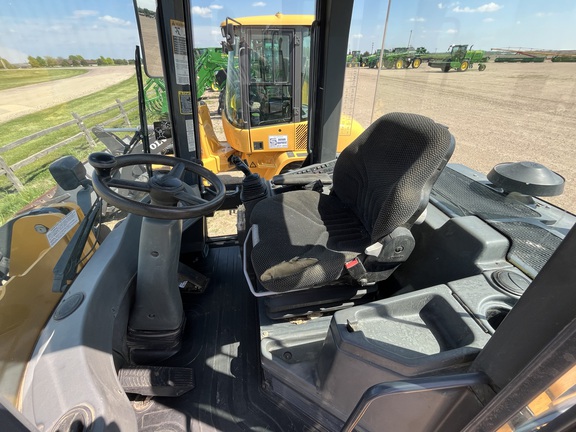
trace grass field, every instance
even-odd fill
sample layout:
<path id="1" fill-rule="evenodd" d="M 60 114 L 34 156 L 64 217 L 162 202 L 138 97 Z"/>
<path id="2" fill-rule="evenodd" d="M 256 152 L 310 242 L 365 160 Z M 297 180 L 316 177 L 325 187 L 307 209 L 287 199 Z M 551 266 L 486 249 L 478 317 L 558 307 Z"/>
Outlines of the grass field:
<path id="1" fill-rule="evenodd" d="M 135 77 L 86 97 L 81 98 L 26 116 L 4 123 L 0 125 L 1 147 L 23 137 L 55 125 L 63 123 L 72 119 L 71 112 L 75 112 L 82 116 L 115 104 L 115 99 L 126 100 L 133 97 L 137 94 Z M 103 147 L 89 147 L 85 138 L 82 137 L 17 171 L 16 175 L 25 186 L 23 193 L 17 193 L 11 184 L 5 176 L 0 176 L 0 225 L 22 208 L 52 188 L 55 184 L 48 170 L 49 163 L 64 155 L 73 155 L 84 161 L 89 153 L 103 149 Z M 2 155 L 6 162 L 10 165 L 79 132 L 78 127 L 74 125 L 29 142 Z M 118 114 L 111 112 L 86 121 L 86 126 L 90 128 Z M 129 116 L 133 125 L 138 124 L 137 111 L 132 111 Z M 121 126 L 121 119 L 117 125 L 112 124 L 108 127 Z"/>
<path id="2" fill-rule="evenodd" d="M 2 90 L 50 81 L 74 77 L 88 72 L 88 69 L 50 69 L 28 69 L 6 70 L 0 70 L 0 91 Z"/>

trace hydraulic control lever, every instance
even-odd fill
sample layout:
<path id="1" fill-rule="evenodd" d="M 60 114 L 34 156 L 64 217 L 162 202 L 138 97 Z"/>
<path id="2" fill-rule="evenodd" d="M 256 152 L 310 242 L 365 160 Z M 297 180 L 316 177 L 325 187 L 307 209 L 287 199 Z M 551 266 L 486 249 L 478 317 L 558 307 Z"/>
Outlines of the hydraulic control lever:
<path id="1" fill-rule="evenodd" d="M 241 171 L 243 172 L 246 177 L 250 176 L 252 173 L 249 168 L 247 164 L 243 161 L 236 155 L 232 155 L 230 158 L 231 162 Z"/>

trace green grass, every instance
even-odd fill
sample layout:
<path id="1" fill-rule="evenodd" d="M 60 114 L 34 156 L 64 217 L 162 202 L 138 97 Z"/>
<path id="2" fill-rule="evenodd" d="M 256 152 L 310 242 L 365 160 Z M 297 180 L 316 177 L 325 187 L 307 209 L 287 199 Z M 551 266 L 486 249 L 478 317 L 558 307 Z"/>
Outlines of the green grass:
<path id="1" fill-rule="evenodd" d="M 69 78 L 86 73 L 88 69 L 19 69 L 17 70 L 0 70 L 0 90 L 2 90 L 50 81 L 61 79 Z"/>
<path id="2" fill-rule="evenodd" d="M 115 99 L 126 100 L 137 95 L 136 79 L 133 77 L 120 83 L 86 97 L 81 98 L 29 115 L 0 124 L 0 147 L 36 132 L 65 122 L 73 119 L 71 111 L 83 116 L 115 104 Z M 90 147 L 84 137 L 80 138 L 40 159 L 29 165 L 22 168 L 15 173 L 24 185 L 24 192 L 18 193 L 4 175 L 0 175 L 0 225 L 4 223 L 22 208 L 52 188 L 55 184 L 48 170 L 50 163 L 64 155 L 73 155 L 83 162 L 91 152 L 103 150 L 104 146 L 99 143 L 94 147 Z M 39 151 L 76 134 L 80 131 L 76 125 L 60 130 L 22 145 L 1 155 L 7 163 L 11 165 Z M 119 111 L 113 111 L 90 119 L 85 122 L 87 127 L 90 128 L 117 115 Z M 138 125 L 138 113 L 136 109 L 128 114 L 133 126 Z M 107 127 L 124 126 L 120 119 L 116 124 L 107 125 Z M 126 106 L 126 108 L 137 106 L 134 102 Z"/>

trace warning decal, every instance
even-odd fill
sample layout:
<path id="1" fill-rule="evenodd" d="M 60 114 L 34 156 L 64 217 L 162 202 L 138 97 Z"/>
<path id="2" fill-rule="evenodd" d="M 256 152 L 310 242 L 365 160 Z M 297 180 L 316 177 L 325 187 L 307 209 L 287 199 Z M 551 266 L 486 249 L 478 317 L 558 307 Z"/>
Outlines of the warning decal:
<path id="1" fill-rule="evenodd" d="M 73 210 L 51 228 L 46 234 L 50 247 L 52 247 L 62 239 L 65 235 L 69 233 L 71 229 L 78 224 L 79 220 L 76 210 Z"/>
<path id="2" fill-rule="evenodd" d="M 175 66 L 176 82 L 179 85 L 189 85 L 190 83 L 189 76 L 188 61 L 185 26 L 183 21 L 170 20 L 172 36 L 173 53 Z"/>
<path id="3" fill-rule="evenodd" d="M 194 121 L 191 119 L 187 119 L 189 120 L 185 120 L 188 149 L 191 153 L 196 151 L 195 141 L 194 126 Z"/>
<path id="4" fill-rule="evenodd" d="M 180 114 L 185 115 L 193 115 L 192 106 L 191 92 L 187 91 L 178 91 L 178 95 L 180 110 Z"/>

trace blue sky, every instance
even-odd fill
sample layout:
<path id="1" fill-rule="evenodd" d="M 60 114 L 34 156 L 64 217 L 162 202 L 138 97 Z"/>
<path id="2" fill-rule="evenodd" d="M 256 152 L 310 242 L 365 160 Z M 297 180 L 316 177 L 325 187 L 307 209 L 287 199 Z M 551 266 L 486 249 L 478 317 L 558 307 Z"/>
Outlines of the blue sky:
<path id="1" fill-rule="evenodd" d="M 576 49 L 576 0 L 464 0 L 456 1 L 422 0 L 392 0 L 386 47 L 407 46 L 409 39 L 412 46 L 424 46 L 430 51 L 444 51 L 452 43 L 469 43 L 480 49 L 489 49 L 495 47 L 527 47 L 543 49 Z M 24 61 L 28 55 L 66 57 L 71 54 L 79 54 L 87 58 L 95 58 L 101 55 L 114 58 L 132 58 L 135 45 L 139 44 L 132 0 L 0 0 L 0 55 L 14 62 Z M 193 0 L 192 5 L 196 46 L 218 46 L 221 38 L 218 26 L 226 17 L 271 14 L 281 11 L 285 13 L 314 13 L 314 1 L 278 0 Z M 371 50 L 380 47 L 387 4 L 387 0 L 356 0 L 349 49 Z M 150 6 L 154 0 L 141 0 L 142 6 Z"/>

